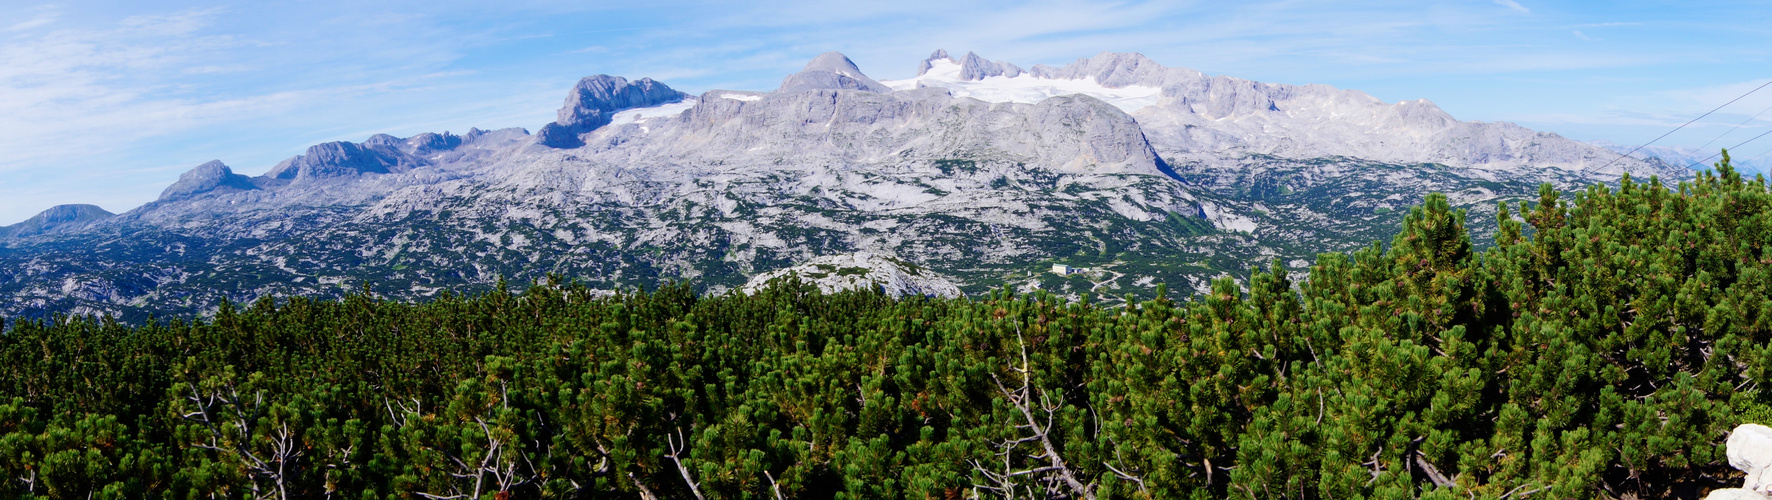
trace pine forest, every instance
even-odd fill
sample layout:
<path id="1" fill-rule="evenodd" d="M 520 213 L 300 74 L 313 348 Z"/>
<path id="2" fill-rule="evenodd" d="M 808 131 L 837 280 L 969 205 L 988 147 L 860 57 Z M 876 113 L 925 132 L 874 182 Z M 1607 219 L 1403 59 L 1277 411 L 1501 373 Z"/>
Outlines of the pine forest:
<path id="1" fill-rule="evenodd" d="M 372 287 L 340 301 L 282 297 L 223 307 L 211 317 L 163 317 L 135 324 L 82 316 L 9 321 L 0 345 L 0 498 L 337 498 L 370 499 L 643 498 L 1301 498 L 1689 498 L 1741 480 L 1722 452 L 1728 431 L 1741 422 L 1772 420 L 1772 293 L 1772 196 L 1764 177 L 1742 178 L 1726 160 L 1678 186 L 1631 178 L 1566 194 L 1544 185 L 1534 203 L 1501 204 L 1492 242 L 1474 242 L 1463 212 L 1436 193 L 1408 212 L 1394 238 L 1351 253 L 1321 253 L 1304 277 L 1264 262 L 1246 280 L 1218 279 L 1208 295 L 1073 299 L 1003 289 L 972 299 L 894 298 L 866 290 L 827 294 L 791 279 L 757 293 L 699 296 L 688 282 L 643 293 L 597 294 L 565 277 L 546 283 L 413 303 L 378 298 Z"/>

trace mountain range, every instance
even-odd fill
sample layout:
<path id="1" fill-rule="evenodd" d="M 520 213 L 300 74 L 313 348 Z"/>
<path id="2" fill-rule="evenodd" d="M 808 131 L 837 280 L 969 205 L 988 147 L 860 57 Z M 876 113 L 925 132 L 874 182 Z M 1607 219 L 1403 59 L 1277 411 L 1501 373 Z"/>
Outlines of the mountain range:
<path id="1" fill-rule="evenodd" d="M 146 205 L 115 215 L 93 206 L 60 206 L 0 232 L 0 315 L 206 313 L 222 302 L 297 295 L 332 296 L 363 288 L 404 300 L 564 276 L 603 289 L 650 288 L 667 281 L 690 280 L 707 293 L 735 289 L 755 277 L 824 257 L 916 266 L 919 281 L 937 276 L 968 294 L 1003 286 L 1112 297 L 1152 290 L 1158 282 L 1186 291 L 1202 289 L 1210 278 L 1274 260 L 1301 269 L 1319 252 L 1355 249 L 1393 233 L 1400 212 L 1432 190 L 1471 210 L 1472 228 L 1491 229 L 1495 202 L 1535 197 L 1540 182 L 1568 189 L 1621 176 L 1683 178 L 1690 171 L 1669 162 L 1624 158 L 1603 147 L 1509 124 L 1459 121 L 1426 100 L 1386 103 L 1361 92 L 1318 85 L 1270 84 L 1164 66 L 1138 54 L 1105 53 L 1058 67 L 1013 64 L 938 51 L 920 63 L 914 79 L 875 81 L 840 53 L 821 54 L 772 91 L 712 90 L 694 96 L 647 78 L 587 76 L 570 90 L 555 120 L 532 134 L 520 127 L 318 144 L 253 178 L 219 161 L 202 162 Z M 1046 271 L 1057 262 L 1089 270 L 1061 276 Z"/>

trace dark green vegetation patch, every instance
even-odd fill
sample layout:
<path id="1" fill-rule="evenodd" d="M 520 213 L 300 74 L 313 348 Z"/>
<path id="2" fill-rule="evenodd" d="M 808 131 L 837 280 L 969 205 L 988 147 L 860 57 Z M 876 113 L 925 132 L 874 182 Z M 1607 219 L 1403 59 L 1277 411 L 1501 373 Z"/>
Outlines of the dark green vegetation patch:
<path id="1" fill-rule="evenodd" d="M 1617 190 L 1596 185 L 1566 202 L 1547 186 L 1535 204 L 1499 207 L 1493 247 L 1474 250 L 1462 212 L 1436 194 L 1408 212 L 1392 245 L 1321 255 L 1299 283 L 1279 265 L 1239 283 L 1220 278 L 1208 293 L 1178 303 L 1162 298 L 1113 307 L 998 291 L 978 300 L 894 300 L 866 292 L 825 296 L 789 282 L 750 296 L 698 297 L 686 286 L 601 298 L 577 286 L 551 286 L 410 304 L 357 295 L 336 302 L 301 299 L 224 308 L 210 321 L 175 320 L 136 327 L 79 318 L 13 323 L 0 346 L 0 496 L 67 498 L 244 497 L 459 498 L 655 497 L 660 498 L 953 498 L 1006 495 L 1082 498 L 1689 498 L 1738 479 L 1721 452 L 1726 432 L 1748 415 L 1766 417 L 1772 333 L 1772 198 L 1763 179 L 1744 181 L 1726 165 L 1676 189 L 1624 180 Z"/>

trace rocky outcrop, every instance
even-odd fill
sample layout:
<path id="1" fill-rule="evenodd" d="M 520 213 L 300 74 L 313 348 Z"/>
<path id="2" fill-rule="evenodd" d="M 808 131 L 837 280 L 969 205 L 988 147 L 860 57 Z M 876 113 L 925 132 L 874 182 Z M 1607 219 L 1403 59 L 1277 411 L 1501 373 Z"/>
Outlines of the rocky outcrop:
<path id="1" fill-rule="evenodd" d="M 1079 59 L 1061 68 L 1042 65 L 1036 65 L 1028 71 L 1031 75 L 1041 78 L 1065 80 L 1091 78 L 1099 84 L 1111 88 L 1139 85 L 1167 87 L 1171 84 L 1182 84 L 1198 80 L 1206 75 L 1198 71 L 1185 68 L 1169 68 L 1141 54 L 1104 52 L 1093 57 Z"/>
<path id="2" fill-rule="evenodd" d="M 681 101 L 690 96 L 649 78 L 643 78 L 631 82 L 622 77 L 600 74 L 582 79 L 570 92 L 562 108 L 558 111 L 557 120 L 543 127 L 537 134 L 537 143 L 556 148 L 575 148 L 584 145 L 578 136 L 609 124 L 617 112 L 629 109 L 652 107 Z"/>
<path id="3" fill-rule="evenodd" d="M 11 238 L 23 238 L 33 236 L 74 230 L 94 222 L 110 218 L 115 215 L 97 206 L 86 204 L 68 204 L 53 207 L 17 224 L 0 227 L 0 239 Z"/>
<path id="4" fill-rule="evenodd" d="M 799 72 L 786 77 L 775 92 L 782 93 L 794 93 L 818 90 L 859 90 L 868 92 L 883 93 L 892 92 L 890 88 L 865 75 L 850 59 L 838 52 L 827 52 L 816 57 Z"/>
<path id="5" fill-rule="evenodd" d="M 1710 500 L 1766 500 L 1772 497 L 1772 453 L 1772 428 L 1763 425 L 1750 423 L 1741 425 L 1734 429 L 1726 443 L 1726 455 L 1731 466 L 1744 472 L 1746 476 L 1742 487 L 1714 490 L 1705 499 Z"/>
<path id="6" fill-rule="evenodd" d="M 411 148 L 411 152 L 422 155 L 445 151 L 452 150 L 462 145 L 463 141 L 462 137 L 446 132 L 439 134 L 426 132 L 416 135 L 403 141 L 407 146 Z M 474 128 L 470 133 L 477 132 Z"/>
<path id="7" fill-rule="evenodd" d="M 962 292 L 953 282 L 925 268 L 896 258 L 864 252 L 820 257 L 792 267 L 757 275 L 741 288 L 744 293 L 752 294 L 778 281 L 796 277 L 804 283 L 816 286 L 825 294 L 849 290 L 863 290 L 876 289 L 892 297 L 917 296 L 952 298 L 963 297 Z"/>
<path id="8" fill-rule="evenodd" d="M 181 175 L 179 180 L 164 190 L 157 200 L 164 201 L 183 199 L 210 193 L 226 193 L 260 189 L 250 177 L 234 173 L 228 166 L 216 159 L 202 164 Z"/>
<path id="9" fill-rule="evenodd" d="M 400 149 L 405 142 L 381 133 L 360 144 L 342 141 L 324 143 L 312 146 L 303 154 L 284 161 L 265 174 L 265 178 L 277 181 L 300 182 L 321 179 L 347 177 L 370 173 L 381 174 L 403 172 L 430 164 L 425 159 L 408 154 Z"/>

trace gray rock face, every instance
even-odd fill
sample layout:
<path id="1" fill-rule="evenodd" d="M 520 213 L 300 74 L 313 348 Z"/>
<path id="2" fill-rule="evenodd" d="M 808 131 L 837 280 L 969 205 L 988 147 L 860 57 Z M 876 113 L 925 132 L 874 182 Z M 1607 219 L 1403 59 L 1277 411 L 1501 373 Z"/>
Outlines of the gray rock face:
<path id="1" fill-rule="evenodd" d="M 426 132 L 416 135 L 404 141 L 411 149 L 410 151 L 421 155 L 452 150 L 462 145 L 463 141 L 462 137 L 446 132 L 439 134 Z"/>
<path id="2" fill-rule="evenodd" d="M 687 98 L 688 94 L 673 89 L 647 77 L 631 82 L 619 76 L 597 75 L 582 79 L 569 94 L 554 123 L 544 126 L 538 134 L 538 143 L 557 148 L 572 148 L 582 146 L 577 136 L 609 124 L 616 112 L 629 109 L 650 107 L 677 102 Z"/>
<path id="3" fill-rule="evenodd" d="M 839 52 L 827 52 L 816 57 L 799 72 L 785 78 L 776 93 L 794 93 L 815 90 L 839 89 L 846 90 L 859 90 L 877 93 L 891 93 L 891 89 L 868 77 L 849 59 Z"/>
<path id="4" fill-rule="evenodd" d="M 9 238 L 20 238 L 76 230 L 90 223 L 110 218 L 115 215 L 97 206 L 86 204 L 67 204 L 53 207 L 17 224 L 0 227 L 0 239 Z"/>
<path id="5" fill-rule="evenodd" d="M 1165 67 L 1139 53 L 1104 53 L 1057 68 L 1039 64 L 1025 74 L 1058 82 L 1089 80 L 1105 89 L 1147 88 L 1161 91 L 1155 103 L 1132 111 L 1155 148 L 1165 155 L 1201 160 L 1258 154 L 1300 159 L 1339 156 L 1394 163 L 1432 163 L 1489 169 L 1554 168 L 1569 170 L 1589 170 L 1604 167 L 1608 175 L 1630 172 L 1639 175 L 1681 176 L 1685 170 L 1666 168 L 1666 164 L 1624 158 L 1604 148 L 1510 124 L 1459 121 L 1426 99 L 1387 104 L 1365 93 L 1322 85 L 1271 84 L 1223 76 L 1209 76 L 1193 69 Z M 975 82 L 1003 67 L 1003 76 L 1013 76 L 1003 63 L 991 63 L 968 53 L 960 79 Z M 918 80 L 918 85 L 936 85 L 940 83 Z M 925 73 L 933 58 L 922 63 Z M 983 95 L 975 86 L 972 95 Z"/>
<path id="6" fill-rule="evenodd" d="M 1055 79 L 1070 79 L 1093 78 L 1097 83 L 1110 88 L 1118 88 L 1133 85 L 1148 85 L 1163 86 L 1172 78 L 1179 82 L 1205 75 L 1197 71 L 1184 68 L 1168 68 L 1139 53 L 1116 53 L 1104 52 L 1090 58 L 1082 58 L 1062 68 L 1056 68 L 1038 64 L 1028 72 L 1036 77 Z"/>
<path id="7" fill-rule="evenodd" d="M 985 78 L 999 76 L 1013 78 L 1022 74 L 1023 70 L 1017 66 L 1006 62 L 998 61 L 989 61 L 972 52 L 968 52 L 966 56 L 959 61 L 962 67 L 961 78 L 969 80 L 981 80 Z"/>
<path id="8" fill-rule="evenodd" d="M 360 144 L 342 141 L 325 143 L 310 147 L 305 153 L 284 161 L 267 173 L 264 178 L 281 181 L 300 182 L 321 179 L 347 177 L 370 173 L 381 174 L 403 172 L 429 164 L 425 159 L 410 155 L 401 149 L 405 142 L 387 135 L 377 135 Z"/>
<path id="9" fill-rule="evenodd" d="M 200 165 L 181 175 L 178 181 L 164 190 L 158 200 L 163 201 L 182 199 L 209 193 L 224 193 L 259 189 L 248 176 L 236 174 L 226 165 L 217 159 Z"/>
<path id="10" fill-rule="evenodd" d="M 990 157 L 1023 162 L 1032 167 L 1079 173 L 1130 173 L 1161 176 L 1156 157 L 1135 120 L 1117 108 L 1085 95 L 1063 96 L 1035 104 L 993 103 L 952 97 L 939 88 L 879 94 L 864 91 L 828 90 L 763 94 L 744 100 L 723 97 L 731 92 L 714 90 L 702 95 L 697 104 L 670 122 L 649 126 L 643 134 L 631 126 L 608 129 L 586 136 L 601 158 L 616 158 L 627 164 L 645 164 L 667 159 L 680 163 L 769 163 L 784 159 L 796 163 L 864 164 L 919 159 Z"/>

